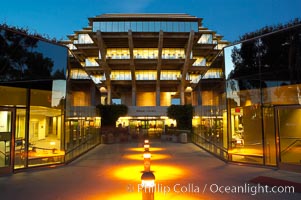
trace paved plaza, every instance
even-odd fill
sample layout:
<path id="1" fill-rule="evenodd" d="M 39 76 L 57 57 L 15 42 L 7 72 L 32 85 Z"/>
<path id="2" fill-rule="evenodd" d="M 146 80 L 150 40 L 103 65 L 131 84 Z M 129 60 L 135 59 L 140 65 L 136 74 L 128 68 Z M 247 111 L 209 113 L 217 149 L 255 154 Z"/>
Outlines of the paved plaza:
<path id="1" fill-rule="evenodd" d="M 17 173 L 9 176 L 0 177 L 0 192 L 1 200 L 88 200 L 138 200 L 142 199 L 141 189 L 140 184 L 141 172 L 144 168 L 142 155 L 143 153 L 142 143 L 134 142 L 127 143 L 100 145 L 78 159 L 67 165 L 54 167 L 43 169 L 34 169 L 29 171 Z M 152 152 L 151 169 L 156 177 L 155 200 L 169 200 L 232 199 L 271 199 L 275 200 L 292 199 L 301 199 L 301 191 L 292 193 L 292 190 L 283 186 L 275 187 L 266 187 L 250 181 L 259 177 L 270 177 L 282 179 L 288 181 L 301 183 L 301 174 L 278 170 L 260 167 L 244 166 L 226 163 L 220 160 L 190 142 L 186 144 L 156 141 L 151 141 L 151 147 L 150 151 Z M 275 193 L 272 193 L 272 188 Z"/>

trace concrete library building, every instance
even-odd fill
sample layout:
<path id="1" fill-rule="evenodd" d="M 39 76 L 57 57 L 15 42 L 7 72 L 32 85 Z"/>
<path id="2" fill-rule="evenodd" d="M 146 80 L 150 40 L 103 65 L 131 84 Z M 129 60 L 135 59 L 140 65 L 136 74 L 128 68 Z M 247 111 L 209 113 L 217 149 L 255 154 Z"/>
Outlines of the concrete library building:
<path id="1" fill-rule="evenodd" d="M 185 14 L 103 14 L 88 19 L 88 26 L 76 31 L 65 41 L 52 41 L 4 26 L 0 27 L 0 175 L 7 174 L 33 167 L 55 165 L 68 163 L 102 142 L 101 117 L 97 111 L 97 105 L 124 104 L 128 109 L 127 115 L 119 118 L 116 122 L 116 126 L 126 128 L 129 136 L 146 133 L 151 137 L 163 138 L 169 128 L 177 128 L 177 121 L 167 116 L 167 108 L 172 105 L 192 105 L 194 110 L 192 121 L 192 129 L 189 134 L 190 141 L 225 161 L 267 166 L 301 172 L 301 84 L 301 24 L 296 24 L 233 44 L 223 39 L 223 36 L 203 26 L 201 18 Z"/>

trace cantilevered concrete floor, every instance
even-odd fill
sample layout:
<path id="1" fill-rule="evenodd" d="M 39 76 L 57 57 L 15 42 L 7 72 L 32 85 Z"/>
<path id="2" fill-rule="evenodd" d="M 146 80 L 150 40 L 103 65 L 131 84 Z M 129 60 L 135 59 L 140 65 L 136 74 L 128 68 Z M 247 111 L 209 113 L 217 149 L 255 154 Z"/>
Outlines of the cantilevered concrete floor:
<path id="1" fill-rule="evenodd" d="M 6 200 L 106 200 L 139 200 L 143 198 L 140 190 L 141 176 L 141 172 L 144 169 L 142 156 L 143 152 L 142 144 L 132 142 L 119 144 L 101 145 L 95 148 L 80 158 L 67 165 L 58 167 L 43 169 L 35 169 L 30 171 L 17 173 L 10 176 L 0 177 L 0 200 Z M 286 193 L 284 187 L 279 187 L 279 193 L 264 193 L 263 186 L 260 189 L 258 185 L 249 181 L 260 176 L 283 179 L 301 184 L 301 174 L 259 167 L 241 166 L 232 164 L 228 164 L 218 159 L 191 143 L 185 144 L 155 141 L 151 141 L 151 146 L 150 150 L 152 153 L 151 168 L 156 176 L 156 183 L 155 200 L 189 200 L 212 199 L 282 199 L 301 199 L 301 193 L 296 192 L 296 187 L 294 193 L 289 193 L 288 187 Z M 277 192 L 277 188 L 267 187 L 268 192 L 273 189 Z"/>

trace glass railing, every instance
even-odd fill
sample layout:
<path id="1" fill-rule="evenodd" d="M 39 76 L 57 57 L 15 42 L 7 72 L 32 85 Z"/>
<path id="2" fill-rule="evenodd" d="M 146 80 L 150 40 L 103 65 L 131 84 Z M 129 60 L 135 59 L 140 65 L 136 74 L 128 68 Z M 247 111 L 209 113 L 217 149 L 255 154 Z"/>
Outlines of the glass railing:
<path id="1" fill-rule="evenodd" d="M 214 154 L 224 160 L 228 160 L 228 153 L 227 149 L 214 143 L 211 141 L 199 135 L 194 133 L 193 135 L 192 133 L 192 142 L 193 142 L 204 149 Z"/>

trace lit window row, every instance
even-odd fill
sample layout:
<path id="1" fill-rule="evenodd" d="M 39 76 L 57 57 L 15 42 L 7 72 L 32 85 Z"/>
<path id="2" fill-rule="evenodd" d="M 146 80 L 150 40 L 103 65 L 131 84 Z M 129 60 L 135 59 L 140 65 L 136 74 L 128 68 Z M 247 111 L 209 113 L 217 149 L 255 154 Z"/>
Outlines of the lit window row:
<path id="1" fill-rule="evenodd" d="M 95 84 L 98 84 L 103 83 L 101 82 L 106 80 L 104 75 L 91 75 L 91 78 Z"/>
<path id="2" fill-rule="evenodd" d="M 198 41 L 199 44 L 213 44 L 213 35 L 211 34 L 202 34 L 202 35 Z"/>
<path id="3" fill-rule="evenodd" d="M 226 46 L 228 45 L 224 44 L 218 44 L 215 48 L 215 49 L 220 50 L 221 50 Z"/>
<path id="4" fill-rule="evenodd" d="M 71 69 L 70 74 L 70 78 L 73 79 L 90 79 L 89 75 L 82 69 Z"/>
<path id="5" fill-rule="evenodd" d="M 157 59 L 158 57 L 158 49 L 156 48 L 134 48 L 133 51 L 134 59 Z M 185 50 L 182 48 L 163 48 L 162 51 L 162 59 L 183 59 L 185 56 Z M 110 49 L 112 48 L 108 49 L 107 48 L 107 52 L 106 57 L 110 59 L 130 59 L 130 54 L 129 49 L 125 48 L 118 48 Z"/>
<path id="6" fill-rule="evenodd" d="M 111 80 L 129 80 L 133 79 L 131 77 L 131 71 L 127 70 L 113 70 L 115 71 L 111 71 Z"/>
<path id="7" fill-rule="evenodd" d="M 66 46 L 71 50 L 76 50 L 77 49 L 75 45 L 73 44 L 67 44 Z"/>
<path id="8" fill-rule="evenodd" d="M 185 52 L 184 48 L 163 48 L 162 51 L 162 59 L 184 59 L 185 57 Z"/>
<path id="9" fill-rule="evenodd" d="M 109 48 L 108 47 L 106 56 L 107 58 L 116 59 L 130 59 L 130 54 L 129 49 L 125 48 Z"/>
<path id="10" fill-rule="evenodd" d="M 161 70 L 160 79 L 161 80 L 179 80 L 181 77 L 181 73 L 180 71 L 172 70 Z"/>
<path id="11" fill-rule="evenodd" d="M 158 49 L 156 48 L 136 48 L 133 50 L 134 58 L 137 59 L 157 59 L 158 57 Z"/>
<path id="12" fill-rule="evenodd" d="M 103 32 L 128 32 L 128 30 L 132 30 L 134 32 L 158 32 L 161 30 L 165 32 L 189 32 L 193 30 L 198 33 L 198 22 L 175 21 L 107 21 L 105 22 L 93 22 L 93 32 L 95 32 L 99 30 Z"/>
<path id="13" fill-rule="evenodd" d="M 201 75 L 195 74 L 189 74 L 188 76 L 189 78 L 187 79 L 189 79 L 191 83 L 193 83 L 197 84 L 201 78 Z"/>
<path id="14" fill-rule="evenodd" d="M 91 38 L 88 34 L 78 34 L 78 39 L 76 40 L 74 40 L 74 44 L 93 44 L 93 40 Z"/>
<path id="15" fill-rule="evenodd" d="M 157 71 L 155 70 L 138 70 L 135 72 L 136 78 L 136 80 L 156 80 L 157 78 Z M 160 74 L 160 80 L 179 80 L 181 77 L 181 72 L 176 70 L 162 70 Z M 115 70 L 111 72 L 111 80 L 132 80 L 131 75 L 131 71 L 129 70 Z M 101 80 L 105 80 L 105 76 L 104 78 L 103 76 Z"/>
<path id="16" fill-rule="evenodd" d="M 155 70 L 138 70 L 135 72 L 136 78 L 136 80 L 156 80 L 157 78 L 157 71 Z"/>
<path id="17" fill-rule="evenodd" d="M 206 62 L 206 58 L 202 57 L 194 57 L 192 58 L 197 60 L 193 63 L 193 66 L 208 66 Z"/>
<path id="18" fill-rule="evenodd" d="M 89 57 L 85 59 L 85 66 L 88 67 L 95 67 L 99 66 L 98 62 L 95 60 L 99 58 L 95 57 Z"/>
<path id="19" fill-rule="evenodd" d="M 211 79 L 222 78 L 223 76 L 223 74 L 222 69 L 221 69 L 215 68 L 217 69 L 209 69 L 203 77 L 202 79 Z"/>

